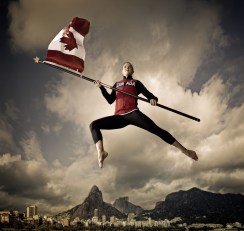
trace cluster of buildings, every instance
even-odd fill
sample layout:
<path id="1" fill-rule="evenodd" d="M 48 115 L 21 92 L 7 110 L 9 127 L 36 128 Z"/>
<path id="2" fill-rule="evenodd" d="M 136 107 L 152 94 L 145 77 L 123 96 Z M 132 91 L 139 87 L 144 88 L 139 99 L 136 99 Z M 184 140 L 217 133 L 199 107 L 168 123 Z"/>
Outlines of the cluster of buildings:
<path id="1" fill-rule="evenodd" d="M 69 217 L 60 217 L 56 218 L 55 222 L 61 223 L 63 227 L 67 227 L 71 226 L 78 227 L 81 225 L 87 227 L 93 225 L 98 226 L 106 226 L 121 227 L 132 226 L 138 228 L 150 227 L 167 228 L 177 227 L 178 228 L 182 228 L 182 230 L 188 230 L 192 228 L 195 229 L 199 229 L 220 230 L 239 230 L 240 228 L 244 228 L 241 223 L 238 222 L 226 224 L 226 228 L 221 224 L 214 224 L 196 223 L 189 225 L 182 223 L 182 219 L 180 217 L 176 217 L 171 220 L 166 219 L 164 220 L 154 220 L 149 217 L 143 221 L 139 221 L 135 219 L 136 215 L 133 213 L 129 213 L 126 220 L 121 220 L 115 217 L 116 216 L 111 216 L 109 220 L 107 220 L 106 215 L 102 215 L 100 220 L 98 216 L 98 211 L 96 208 L 94 211 L 94 215 L 91 219 L 85 220 L 78 218 L 78 217 L 71 221 Z"/>
<path id="2" fill-rule="evenodd" d="M 25 213 L 21 213 L 18 211 L 12 211 L 6 210 L 8 211 L 0 211 L 0 223 L 9 223 L 14 220 L 32 220 L 38 217 L 38 215 L 37 206 L 33 205 L 34 206 L 28 206 Z"/>
<path id="3" fill-rule="evenodd" d="M 8 210 L 0 211 L 0 225 L 2 226 L 6 225 L 10 225 L 12 226 L 21 223 L 38 223 L 40 218 L 40 217 L 38 214 L 37 206 L 33 205 L 34 206 L 28 206 L 26 210 L 26 212 L 21 213 L 21 212 L 14 210 Z"/>
<path id="4" fill-rule="evenodd" d="M 171 220 L 166 219 L 164 220 L 152 220 L 150 217 L 142 221 L 138 221 L 134 218 L 137 216 L 133 213 L 129 213 L 126 220 L 121 220 L 112 215 L 108 220 L 106 215 L 102 215 L 101 219 L 99 219 L 98 214 L 98 209 L 94 209 L 94 215 L 91 219 L 83 220 L 78 217 L 73 220 L 71 220 L 69 216 L 49 217 L 45 216 L 43 217 L 38 215 L 38 211 L 37 206 L 33 205 L 27 207 L 26 212 L 22 213 L 15 211 L 0 211 L 0 226 L 16 227 L 16 225 L 21 223 L 25 225 L 31 225 L 37 227 L 41 225 L 55 225 L 59 227 L 80 227 L 78 226 L 88 227 L 92 225 L 95 226 L 106 226 L 121 227 L 132 226 L 138 228 L 149 227 L 153 227 L 166 228 L 175 227 L 185 229 L 195 228 L 196 229 L 207 228 L 217 230 L 225 230 L 222 224 L 203 224 L 199 223 L 188 225 L 186 223 L 182 223 L 182 220 L 179 216 Z M 236 230 L 244 227 L 241 223 L 235 221 L 235 223 L 226 225 L 226 229 L 236 228 Z"/>
<path id="5" fill-rule="evenodd" d="M 167 228 L 171 226 L 173 222 L 181 218 L 177 218 L 170 221 L 166 219 L 165 220 L 155 221 L 150 218 L 144 221 L 138 221 L 133 218 L 135 218 L 135 214 L 133 213 L 129 213 L 127 218 L 126 220 L 122 220 L 115 217 L 116 216 L 111 216 L 108 221 L 106 215 L 102 215 L 101 219 L 100 220 L 97 214 L 97 210 L 95 208 L 94 215 L 91 219 L 84 220 L 79 218 L 78 217 L 71 221 L 69 217 L 59 218 L 57 218 L 55 222 L 61 223 L 64 227 L 67 226 L 74 226 L 78 227 L 80 225 L 84 225 L 82 226 L 88 227 L 92 225 L 99 226 L 103 226 L 124 227 L 128 226 L 139 227 L 158 227 Z"/>

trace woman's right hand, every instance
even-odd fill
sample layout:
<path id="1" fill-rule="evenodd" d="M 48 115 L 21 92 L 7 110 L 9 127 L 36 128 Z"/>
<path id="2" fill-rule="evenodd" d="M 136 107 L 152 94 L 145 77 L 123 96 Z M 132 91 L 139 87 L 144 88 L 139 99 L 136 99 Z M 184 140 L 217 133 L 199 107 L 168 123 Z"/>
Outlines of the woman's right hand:
<path id="1" fill-rule="evenodd" d="M 96 87 L 101 87 L 102 86 L 100 80 L 96 80 L 95 79 L 94 84 Z"/>

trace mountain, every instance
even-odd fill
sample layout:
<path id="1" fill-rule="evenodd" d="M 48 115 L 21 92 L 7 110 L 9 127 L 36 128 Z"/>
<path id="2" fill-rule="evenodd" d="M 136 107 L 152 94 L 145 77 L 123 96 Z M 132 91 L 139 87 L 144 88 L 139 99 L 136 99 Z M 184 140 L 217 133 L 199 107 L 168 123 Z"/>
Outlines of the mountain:
<path id="1" fill-rule="evenodd" d="M 244 223 L 244 195 L 238 194 L 221 194 L 204 191 L 197 188 L 193 188 L 186 191 L 181 190 L 167 195 L 164 201 L 157 202 L 155 208 L 151 210 L 144 210 L 139 206 L 131 204 L 128 197 L 124 197 L 117 199 L 112 205 L 103 201 L 102 193 L 97 186 L 93 186 L 88 196 L 83 203 L 78 205 L 71 209 L 56 215 L 59 217 L 69 217 L 73 221 L 77 216 L 81 219 L 91 219 L 94 215 L 94 210 L 97 209 L 97 214 L 100 220 L 104 214 L 108 220 L 112 215 L 120 219 L 126 219 L 128 213 L 134 212 L 133 213 L 137 214 L 137 220 L 145 219 L 145 217 L 150 217 L 155 220 L 162 220 L 166 219 L 171 220 L 177 217 L 181 217 L 182 221 L 189 224 L 194 223 L 218 223 L 222 224 L 238 222 Z"/>
<path id="2" fill-rule="evenodd" d="M 69 216 L 71 220 L 74 220 L 77 216 L 81 219 L 91 219 L 94 215 L 94 211 L 96 208 L 98 212 L 98 216 L 101 220 L 102 215 L 106 215 L 106 216 L 108 220 L 111 216 L 114 216 L 121 219 L 127 217 L 122 213 L 115 208 L 110 204 L 104 202 L 103 199 L 102 193 L 98 188 L 97 186 L 93 186 L 88 196 L 84 201 L 84 202 L 65 212 L 59 214 L 56 216 Z"/>
<path id="3" fill-rule="evenodd" d="M 139 206 L 133 204 L 129 202 L 129 198 L 127 197 L 122 197 L 117 199 L 116 199 L 114 203 L 113 202 L 113 206 L 121 212 L 126 214 L 133 213 L 138 214 L 145 210 L 143 209 Z"/>
<path id="4" fill-rule="evenodd" d="M 181 217 L 184 222 L 189 223 L 201 222 L 202 223 L 218 223 L 225 224 L 228 222 L 234 222 L 238 221 L 242 223 L 244 222 L 244 196 L 240 194 L 220 194 L 208 192 L 201 190 L 197 188 L 193 188 L 187 191 L 181 191 L 172 193 L 167 196 L 164 201 L 158 202 L 153 210 L 144 211 L 138 216 L 148 216 L 154 219 L 171 219 L 175 217 Z"/>

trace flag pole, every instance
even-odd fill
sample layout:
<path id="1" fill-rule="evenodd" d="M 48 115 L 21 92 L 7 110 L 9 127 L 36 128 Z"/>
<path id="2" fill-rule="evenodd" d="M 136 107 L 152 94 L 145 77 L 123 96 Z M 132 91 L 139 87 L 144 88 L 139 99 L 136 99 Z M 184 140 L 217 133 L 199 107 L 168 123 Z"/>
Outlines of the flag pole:
<path id="1" fill-rule="evenodd" d="M 39 57 L 34 57 L 36 58 L 33 58 L 35 63 L 41 63 L 55 68 L 70 74 L 88 81 L 95 83 L 96 80 L 93 79 L 83 75 L 81 75 L 81 73 L 77 71 L 75 71 L 71 69 L 55 65 L 49 62 L 45 61 L 41 61 Z M 200 119 L 190 115 L 174 109 L 163 105 L 158 103 L 157 102 L 156 106 L 167 110 L 185 117 L 196 121 L 200 123 Z M 120 90 L 109 85 L 102 83 L 101 84 L 101 85 L 112 90 L 118 91 L 119 92 L 133 97 L 148 103 L 150 103 L 150 101 L 148 99 L 134 95 L 122 90 Z"/>

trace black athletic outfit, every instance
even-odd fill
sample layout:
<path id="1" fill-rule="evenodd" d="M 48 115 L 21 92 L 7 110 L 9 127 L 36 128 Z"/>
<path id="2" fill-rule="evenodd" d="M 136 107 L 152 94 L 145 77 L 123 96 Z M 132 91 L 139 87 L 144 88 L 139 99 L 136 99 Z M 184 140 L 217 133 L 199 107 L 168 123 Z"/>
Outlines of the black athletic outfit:
<path id="1" fill-rule="evenodd" d="M 111 104 L 116 101 L 115 111 L 115 115 L 110 116 L 99 119 L 94 121 L 90 124 L 90 128 L 94 142 L 95 143 L 102 139 L 101 129 L 109 130 L 122 128 L 128 125 L 133 125 L 139 127 L 148 131 L 158 136 L 166 142 L 170 144 L 174 143 L 175 139 L 170 133 L 164 130 L 159 127 L 148 117 L 139 110 L 137 106 L 137 99 L 114 90 L 113 89 L 110 95 L 102 85 L 100 88 L 103 95 L 107 101 Z M 126 78 L 124 76 L 123 80 L 116 82 L 113 87 L 117 89 L 122 90 L 134 95 L 139 95 L 141 92 L 148 100 L 153 99 L 159 100 L 152 93 L 148 91 L 144 85 L 140 81 L 132 79 L 132 75 Z"/>

